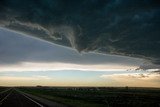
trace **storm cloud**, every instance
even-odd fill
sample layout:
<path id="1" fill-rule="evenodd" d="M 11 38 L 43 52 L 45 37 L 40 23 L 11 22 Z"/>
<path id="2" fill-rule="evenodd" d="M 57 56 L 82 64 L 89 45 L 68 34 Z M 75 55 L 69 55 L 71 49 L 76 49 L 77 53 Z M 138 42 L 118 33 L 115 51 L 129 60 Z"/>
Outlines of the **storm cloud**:
<path id="1" fill-rule="evenodd" d="M 0 0 L 0 26 L 17 31 L 46 40 L 52 42 L 62 45 L 75 48 L 79 51 L 96 51 L 96 52 L 113 54 L 122 55 L 128 56 L 139 57 L 151 60 L 153 63 L 158 64 L 160 63 L 160 19 L 160 2 L 157 0 L 37 0 Z"/>
<path id="2" fill-rule="evenodd" d="M 67 48 L 59 45 L 55 45 L 55 44 L 40 40 L 40 39 L 33 38 L 26 35 L 18 34 L 19 33 L 9 31 L 4 29 L 0 29 L 0 65 L 4 65 L 22 63 L 22 62 L 45 63 L 50 63 L 54 62 L 58 63 L 67 63 L 87 65 L 102 64 L 118 64 L 132 66 L 138 66 L 142 64 L 143 64 L 144 60 L 142 59 L 128 57 L 113 55 L 105 55 L 93 53 L 81 53 L 81 54 L 75 50 L 74 50 L 71 48 Z"/>

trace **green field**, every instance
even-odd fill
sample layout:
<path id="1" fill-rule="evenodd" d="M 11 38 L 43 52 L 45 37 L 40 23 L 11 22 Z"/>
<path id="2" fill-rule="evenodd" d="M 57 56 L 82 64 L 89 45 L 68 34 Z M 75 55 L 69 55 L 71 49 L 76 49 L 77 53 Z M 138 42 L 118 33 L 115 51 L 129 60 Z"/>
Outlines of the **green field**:
<path id="1" fill-rule="evenodd" d="M 71 107 L 159 107 L 160 105 L 160 89 L 156 88 L 137 88 L 119 87 L 115 88 L 111 87 L 105 88 L 107 87 L 97 87 L 99 88 L 91 87 L 23 87 L 19 88 L 21 91 L 35 95 L 41 97 L 67 105 Z"/>
<path id="2" fill-rule="evenodd" d="M 8 87 L 0 87 L 0 93 L 8 89 Z"/>

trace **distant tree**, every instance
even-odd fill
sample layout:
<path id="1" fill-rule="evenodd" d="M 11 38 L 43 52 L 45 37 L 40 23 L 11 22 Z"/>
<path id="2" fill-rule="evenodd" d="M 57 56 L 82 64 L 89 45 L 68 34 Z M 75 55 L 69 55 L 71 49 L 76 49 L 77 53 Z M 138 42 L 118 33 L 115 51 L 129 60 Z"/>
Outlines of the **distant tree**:
<path id="1" fill-rule="evenodd" d="M 127 86 L 124 88 L 127 90 L 130 88 Z"/>

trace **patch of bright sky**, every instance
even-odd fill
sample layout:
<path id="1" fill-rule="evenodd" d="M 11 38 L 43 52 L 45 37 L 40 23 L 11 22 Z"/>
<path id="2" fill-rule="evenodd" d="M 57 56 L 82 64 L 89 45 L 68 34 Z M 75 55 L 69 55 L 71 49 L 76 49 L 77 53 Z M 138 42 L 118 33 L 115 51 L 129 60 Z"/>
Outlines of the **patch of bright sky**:
<path id="1" fill-rule="evenodd" d="M 142 86 L 146 87 L 150 86 L 151 87 L 159 87 L 160 77 L 160 75 L 153 74 L 149 72 L 143 71 L 137 71 L 139 72 L 133 71 L 111 71 L 106 72 L 94 71 L 95 72 L 90 71 L 86 72 L 82 71 L 77 71 L 73 70 L 75 71 L 50 71 L 24 72 L 1 72 L 0 75 L 0 85 L 7 85 L 12 86 L 16 85 L 21 86 L 21 85 L 32 86 L 38 85 L 53 86 L 128 86 L 138 86 L 142 87 Z"/>

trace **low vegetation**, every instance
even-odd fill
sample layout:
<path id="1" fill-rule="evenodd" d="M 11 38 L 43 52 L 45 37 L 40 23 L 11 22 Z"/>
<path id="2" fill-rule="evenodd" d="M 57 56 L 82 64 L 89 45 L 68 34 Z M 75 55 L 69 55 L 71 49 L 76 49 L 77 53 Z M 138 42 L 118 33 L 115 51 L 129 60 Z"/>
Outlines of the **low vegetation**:
<path id="1" fill-rule="evenodd" d="M 39 87 L 20 87 L 19 89 L 24 92 L 28 93 L 41 97 L 67 105 L 71 107 L 136 107 L 159 107 L 160 105 L 160 89 L 156 88 L 137 88 L 119 87 L 115 88 L 111 87 L 105 88 L 107 87 L 43 87 L 37 86 Z"/>
<path id="2" fill-rule="evenodd" d="M 0 93 L 8 89 L 8 87 L 0 87 Z"/>

